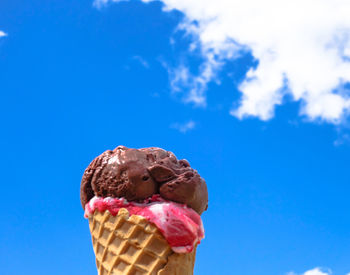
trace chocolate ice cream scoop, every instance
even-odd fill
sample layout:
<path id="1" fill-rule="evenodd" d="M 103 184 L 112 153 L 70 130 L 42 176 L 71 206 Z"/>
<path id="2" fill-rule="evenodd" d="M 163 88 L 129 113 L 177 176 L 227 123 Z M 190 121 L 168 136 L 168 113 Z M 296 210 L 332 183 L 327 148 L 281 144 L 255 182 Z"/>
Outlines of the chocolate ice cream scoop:
<path id="1" fill-rule="evenodd" d="M 207 209 L 208 201 L 208 195 L 206 183 L 200 176 L 196 170 L 192 169 L 187 160 L 178 160 L 173 153 L 162 149 L 154 147 L 138 149 L 133 149 L 122 146 L 119 146 L 113 150 L 106 151 L 91 162 L 84 173 L 81 184 L 81 201 L 83 208 L 89 200 L 95 196 L 104 197 L 123 197 L 130 201 L 140 201 L 146 199 L 154 194 L 158 194 L 165 199 L 184 204 L 190 207 L 200 214 Z"/>

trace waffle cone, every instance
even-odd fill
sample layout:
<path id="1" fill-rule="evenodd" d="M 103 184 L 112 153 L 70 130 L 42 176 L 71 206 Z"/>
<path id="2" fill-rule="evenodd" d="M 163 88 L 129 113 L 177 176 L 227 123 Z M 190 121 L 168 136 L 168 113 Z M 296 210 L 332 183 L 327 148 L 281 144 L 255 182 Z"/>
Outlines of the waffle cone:
<path id="1" fill-rule="evenodd" d="M 195 250 L 190 253 L 182 254 L 174 253 L 156 226 L 149 222 L 141 216 L 135 215 L 130 216 L 128 211 L 122 207 L 117 216 L 112 216 L 109 211 L 100 212 L 96 211 L 89 219 L 89 224 L 92 237 L 93 248 L 96 256 L 96 263 L 99 275 L 163 275 L 192 275 L 194 266 L 195 256 Z"/>

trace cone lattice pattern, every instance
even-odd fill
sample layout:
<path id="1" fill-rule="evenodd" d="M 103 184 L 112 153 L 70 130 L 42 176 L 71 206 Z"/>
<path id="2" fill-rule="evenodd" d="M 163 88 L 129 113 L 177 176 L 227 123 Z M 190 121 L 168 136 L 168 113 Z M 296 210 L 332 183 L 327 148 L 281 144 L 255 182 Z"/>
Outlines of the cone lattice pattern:
<path id="1" fill-rule="evenodd" d="M 95 211 L 94 215 L 89 218 L 89 222 L 93 245 L 96 258 L 96 263 L 99 275 L 152 275 L 192 275 L 193 271 L 195 256 L 195 251 L 188 254 L 178 254 L 173 252 L 164 238 L 155 226 L 142 217 L 135 215 L 129 216 L 129 212 L 125 209 L 121 209 L 117 216 L 112 216 L 108 210 L 103 213 Z"/>

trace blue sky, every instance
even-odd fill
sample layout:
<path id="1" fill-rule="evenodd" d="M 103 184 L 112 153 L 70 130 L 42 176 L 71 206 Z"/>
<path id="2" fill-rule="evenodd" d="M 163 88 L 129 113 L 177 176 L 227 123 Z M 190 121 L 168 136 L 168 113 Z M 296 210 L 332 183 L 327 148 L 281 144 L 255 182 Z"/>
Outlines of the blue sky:
<path id="1" fill-rule="evenodd" d="M 314 59 L 315 79 L 298 77 L 292 67 L 304 64 L 294 63 L 283 55 L 288 47 L 276 46 L 274 59 L 265 60 L 262 51 L 270 42 L 259 44 L 239 33 L 228 32 L 224 25 L 216 24 L 220 38 L 208 35 L 205 22 L 206 9 L 199 14 L 190 13 L 196 7 L 194 1 L 178 1 L 179 7 L 169 1 L 144 3 L 137 1 L 110 3 L 87 1 L 27 1 L 14 0 L 0 2 L 0 48 L 1 118 L 2 216 L 0 230 L 0 257 L 2 261 L 1 274 L 96 274 L 88 223 L 84 218 L 79 198 L 80 181 L 84 170 L 91 160 L 104 151 L 122 145 L 135 148 L 157 146 L 172 151 L 180 158 L 185 158 L 206 179 L 209 191 L 209 209 L 202 215 L 207 235 L 198 249 L 195 274 L 284 275 L 288 274 L 327 275 L 345 275 L 350 272 L 349 166 L 350 160 L 350 144 L 348 118 L 349 78 L 343 73 L 347 71 L 347 40 L 337 41 L 335 48 L 343 48 L 341 63 L 334 54 L 325 59 Z M 334 72 L 333 63 L 343 68 L 325 79 L 324 72 Z M 277 46 L 283 38 L 266 33 L 261 39 L 273 37 Z M 283 71 L 285 77 L 283 87 L 278 87 L 278 76 Z M 342 26 L 340 21 L 335 23 L 329 18 L 329 25 Z M 297 51 L 289 53 L 291 57 L 305 54 Z M 316 80 L 325 85 L 330 89 L 322 90 Z M 265 76 L 276 76 L 264 83 Z M 344 23 L 344 31 L 349 33 L 350 28 Z M 299 88 L 306 91 L 298 98 Z M 318 69 L 319 64 L 326 66 L 324 71 Z M 254 89 L 263 91 L 261 98 Z M 296 37 L 291 43 L 299 45 Z M 251 70 L 251 80 L 246 74 Z M 311 66 L 306 59 L 305 67 Z"/>

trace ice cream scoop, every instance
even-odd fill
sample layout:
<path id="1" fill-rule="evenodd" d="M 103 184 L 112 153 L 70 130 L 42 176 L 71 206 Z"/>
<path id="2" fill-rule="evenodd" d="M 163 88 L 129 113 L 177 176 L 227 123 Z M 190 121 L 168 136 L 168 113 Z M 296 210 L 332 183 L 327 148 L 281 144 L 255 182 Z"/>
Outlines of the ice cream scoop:
<path id="1" fill-rule="evenodd" d="M 138 149 L 133 149 L 123 146 L 119 146 L 113 150 L 106 151 L 92 161 L 85 171 L 81 183 L 81 201 L 83 208 L 94 196 L 99 197 L 125 198 L 129 201 L 141 201 L 155 194 L 159 194 L 163 199 L 187 205 L 199 214 L 206 210 L 208 205 L 208 195 L 206 183 L 200 176 L 196 170 L 192 169 L 187 160 L 178 160 L 173 153 L 162 149 L 154 147 Z"/>

